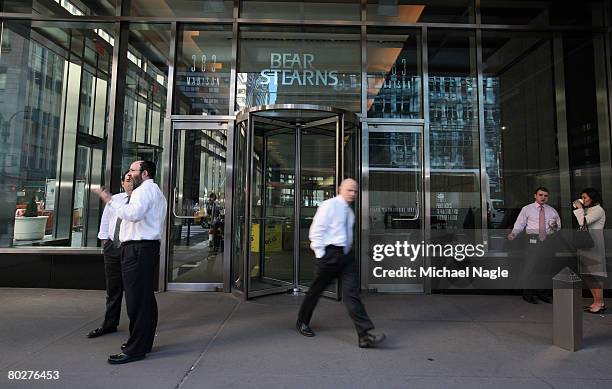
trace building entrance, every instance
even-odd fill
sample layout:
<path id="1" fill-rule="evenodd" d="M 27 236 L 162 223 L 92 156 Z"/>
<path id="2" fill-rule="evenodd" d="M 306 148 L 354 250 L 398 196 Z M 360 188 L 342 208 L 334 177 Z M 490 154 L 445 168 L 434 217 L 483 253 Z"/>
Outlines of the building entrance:
<path id="1" fill-rule="evenodd" d="M 234 222 L 232 254 L 232 291 L 246 299 L 277 293 L 308 290 L 315 275 L 314 256 L 309 247 L 308 231 L 317 208 L 323 201 L 336 195 L 341 179 L 350 177 L 358 180 L 359 120 L 354 114 L 333 108 L 305 105 L 274 105 L 248 109 L 238 114 L 234 130 L 235 152 L 233 203 L 233 214 Z M 335 283 L 326 292 L 327 297 L 338 298 L 338 287 Z"/>

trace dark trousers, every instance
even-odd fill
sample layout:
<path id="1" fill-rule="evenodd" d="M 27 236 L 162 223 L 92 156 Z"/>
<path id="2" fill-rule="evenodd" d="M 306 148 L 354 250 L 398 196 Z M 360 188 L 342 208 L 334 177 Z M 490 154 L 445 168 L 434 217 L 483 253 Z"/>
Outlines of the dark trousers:
<path id="1" fill-rule="evenodd" d="M 121 265 L 121 248 L 114 246 L 112 241 L 109 240 L 103 249 L 104 255 L 105 277 L 107 297 L 106 298 L 106 309 L 104 321 L 102 325 L 102 329 L 115 329 L 119 324 L 121 312 L 121 306 L 123 294 L 123 287 Z"/>
<path id="2" fill-rule="evenodd" d="M 374 328 L 373 324 L 366 312 L 365 308 L 359 296 L 359 287 L 358 276 L 354 256 L 352 251 L 346 255 L 343 254 L 342 247 L 334 246 L 327 246 L 323 257 L 317 260 L 317 274 L 301 306 L 298 316 L 298 320 L 304 323 L 310 323 L 312 315 L 320 296 L 327 286 L 336 278 L 340 279 L 342 290 L 342 300 L 354 324 L 358 334 L 361 335 Z"/>
<path id="3" fill-rule="evenodd" d="M 552 296 L 551 287 L 551 280 L 553 275 L 550 271 L 554 253 L 555 235 L 548 235 L 544 241 L 539 241 L 538 235 L 526 235 L 525 252 L 523 271 L 523 296 L 528 297 L 533 297 L 537 296 L 548 297 Z M 530 240 L 537 242 L 530 244 Z"/>
<path id="4" fill-rule="evenodd" d="M 123 244 L 121 262 L 123 281 L 125 293 L 127 313 L 130 321 L 129 328 L 130 333 L 124 353 L 131 356 L 140 356 L 151 351 L 156 329 L 158 317 L 158 311 L 154 291 L 156 283 L 155 268 L 159 260 L 160 248 L 159 241 L 132 241 Z"/>

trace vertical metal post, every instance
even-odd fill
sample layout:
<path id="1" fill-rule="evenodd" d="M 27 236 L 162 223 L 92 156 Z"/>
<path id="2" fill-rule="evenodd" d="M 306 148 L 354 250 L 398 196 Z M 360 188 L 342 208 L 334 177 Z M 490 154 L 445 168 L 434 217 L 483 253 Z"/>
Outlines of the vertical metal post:
<path id="1" fill-rule="evenodd" d="M 166 277 L 168 269 L 170 265 L 171 230 L 175 224 L 170 222 L 172 215 L 171 209 L 174 203 L 171 178 L 172 160 L 174 158 L 173 151 L 173 143 L 174 133 L 171 118 L 173 107 L 175 77 L 176 55 L 178 34 L 177 29 L 177 22 L 171 23 L 171 31 L 170 48 L 168 66 L 168 80 L 167 85 L 166 108 L 164 124 L 163 149 L 163 168 L 162 177 L 160 185 L 162 191 L 165 195 L 168 203 L 164 229 L 166 238 L 162 240 L 160 247 L 160 255 L 158 285 L 158 291 L 165 291 L 167 287 Z"/>
<path id="2" fill-rule="evenodd" d="M 423 27 L 421 33 L 421 42 L 422 52 L 421 56 L 422 70 L 422 106 L 424 122 L 423 130 L 421 158 L 422 164 L 422 179 L 423 183 L 422 198 L 422 205 L 424 212 L 423 220 L 424 238 L 425 242 L 431 242 L 431 177 L 430 144 L 430 125 L 429 102 L 429 88 L 428 81 L 429 77 L 428 64 L 428 31 L 427 27 Z M 431 279 L 425 277 L 424 282 L 424 293 L 428 294 L 431 293 Z M 424 259 L 424 266 L 428 268 L 431 264 L 431 258 L 427 255 Z"/>
<path id="3" fill-rule="evenodd" d="M 476 29 L 476 57 L 477 79 L 478 122 L 479 144 L 479 166 L 481 205 L 481 238 L 486 250 L 488 249 L 488 215 L 487 208 L 489 199 L 487 196 L 489 183 L 486 168 L 486 145 L 484 111 L 484 82 L 482 58 L 482 30 Z M 479 22 L 480 14 L 478 7 L 476 15 Z M 478 233 L 476 231 L 475 239 L 478 244 Z M 479 6 L 479 0 L 475 1 Z"/>
<path id="4" fill-rule="evenodd" d="M 561 34 L 555 34 L 553 41 L 553 62 L 556 115 L 558 150 L 559 159 L 560 193 L 561 215 L 562 219 L 567 225 L 571 225 L 572 215 L 570 207 L 563 205 L 570 204 L 571 200 L 571 175 L 569 159 L 569 144 L 567 130 L 565 86 L 564 67 L 563 43 Z"/>
<path id="5" fill-rule="evenodd" d="M 107 139 L 105 169 L 105 187 L 112 193 L 118 192 L 120 188 L 121 166 L 125 98 L 125 80 L 127 71 L 128 61 L 127 57 L 129 33 L 129 24 L 120 22 L 114 23 L 114 32 L 115 44 L 113 48 L 113 53 L 111 73 L 109 120 L 109 124 L 107 132 Z"/>
<path id="6" fill-rule="evenodd" d="M 582 339 L 583 335 L 582 326 L 583 315 L 582 308 L 582 281 L 579 276 L 570 269 L 566 267 L 553 277 L 553 344 L 564 349 L 571 351 L 578 351 L 582 346 Z"/>
<path id="7" fill-rule="evenodd" d="M 299 293 L 300 277 L 300 262 L 301 258 L 300 253 L 300 244 L 301 238 L 300 234 L 301 218 L 301 206 L 302 202 L 301 183 L 301 154 L 302 134 L 302 130 L 300 126 L 296 126 L 295 131 L 295 157 L 294 180 L 294 241 L 293 254 L 294 260 L 293 264 L 294 276 L 294 294 Z"/>

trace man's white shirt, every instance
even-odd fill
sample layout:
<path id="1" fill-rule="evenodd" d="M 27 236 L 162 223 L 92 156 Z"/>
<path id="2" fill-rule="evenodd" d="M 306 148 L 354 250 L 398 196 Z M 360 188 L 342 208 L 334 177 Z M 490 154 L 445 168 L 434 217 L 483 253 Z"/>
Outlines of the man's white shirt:
<path id="1" fill-rule="evenodd" d="M 118 204 L 114 201 L 108 202 L 122 220 L 119 237 L 121 242 L 144 240 L 160 240 L 163 233 L 163 224 L 166 214 L 166 199 L 157 185 L 152 179 L 142 181 L 141 185 L 134 189 L 130 197 L 129 203 Z"/>
<path id="2" fill-rule="evenodd" d="M 103 240 L 113 239 L 115 233 L 117 218 L 117 214 L 113 207 L 107 204 L 104 209 L 100 223 L 100 226 L 98 235 L 98 239 Z M 128 196 L 125 192 L 121 192 L 112 196 L 112 202 L 119 204 L 126 204 Z"/>
<path id="3" fill-rule="evenodd" d="M 345 255 L 350 250 L 353 240 L 353 228 L 355 221 L 355 215 L 347 202 L 339 195 L 323 202 L 319 207 L 313 219 L 309 232 L 310 246 L 317 258 L 322 258 L 325 253 L 325 247 L 329 245 L 340 246 L 344 247 Z"/>

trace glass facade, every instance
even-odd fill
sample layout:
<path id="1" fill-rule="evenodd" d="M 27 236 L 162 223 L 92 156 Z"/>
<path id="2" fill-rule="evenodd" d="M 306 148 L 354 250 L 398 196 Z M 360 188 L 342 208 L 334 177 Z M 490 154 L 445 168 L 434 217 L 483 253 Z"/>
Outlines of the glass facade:
<path id="1" fill-rule="evenodd" d="M 263 264 L 307 251 L 306 228 L 318 203 L 331 195 L 340 175 L 359 179 L 362 191 L 356 207 L 362 287 L 380 284 L 373 275 L 372 246 L 381 239 L 406 239 L 445 244 L 484 244 L 487 255 L 508 257 L 519 250 L 505 239 L 522 206 L 532 201 L 534 188 L 545 185 L 565 230 L 576 224 L 569 204 L 588 186 L 601 192 L 604 205 L 612 200 L 610 97 L 612 73 L 609 4 L 603 1 L 424 0 L 420 1 L 211 1 L 161 0 L 152 8 L 145 0 L 0 0 L 0 164 L 0 251 L 12 256 L 21 248 L 43 252 L 50 246 L 81 250 L 98 247 L 97 234 L 102 207 L 92 190 L 103 185 L 118 190 L 118 176 L 136 159 L 148 159 L 158 163 L 158 181 L 169 201 L 167 244 L 162 255 L 160 286 L 170 283 L 210 283 L 227 290 L 242 290 L 244 280 L 257 271 L 241 265 L 249 252 L 257 252 Z M 282 104 L 333 107 L 359 116 L 359 123 L 341 135 L 294 120 L 289 132 L 269 116 L 261 134 L 239 121 L 239 111 Z M 244 247 L 245 235 L 256 227 L 244 228 L 252 213 L 278 221 L 279 232 L 260 228 L 261 247 Z M 379 286 L 381 290 L 407 291 L 452 288 L 460 286 L 419 280 L 425 287 Z M 218 214 L 210 219 L 201 211 L 211 192 L 215 194 Z M 35 235 L 22 234 L 25 219 L 39 220 Z M 283 242 L 266 257 L 266 234 Z M 274 276 L 289 283 L 301 264 Z M 33 202 L 36 209 L 33 219 L 22 216 Z M 199 246 L 209 244 L 205 261 L 200 258 Z M 335 157 L 341 148 L 350 150 L 340 162 Z M 423 255 L 420 264 L 436 259 L 436 255 Z M 302 283 L 308 285 L 308 265 Z M 214 218 L 220 227 L 211 233 Z M 190 271 L 205 266 L 201 275 Z"/>

